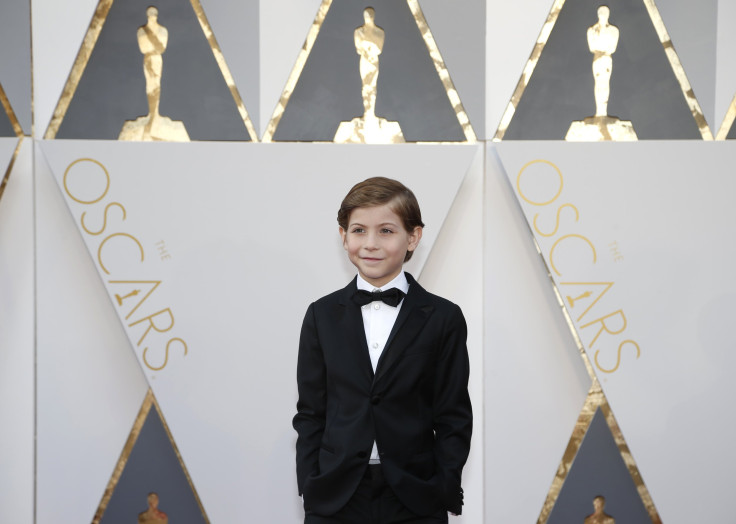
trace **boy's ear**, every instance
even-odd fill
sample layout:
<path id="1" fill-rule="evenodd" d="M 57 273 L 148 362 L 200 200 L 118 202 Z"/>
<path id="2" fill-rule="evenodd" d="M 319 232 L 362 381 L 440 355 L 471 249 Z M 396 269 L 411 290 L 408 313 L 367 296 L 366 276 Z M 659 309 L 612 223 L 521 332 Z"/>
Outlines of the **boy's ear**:
<path id="1" fill-rule="evenodd" d="M 423 228 L 417 225 L 409 235 L 409 240 L 408 251 L 414 251 L 422 237 Z"/>
<path id="2" fill-rule="evenodd" d="M 339 228 L 339 233 L 342 239 L 343 246 L 346 250 L 347 249 L 346 244 L 346 232 L 340 225 Z"/>

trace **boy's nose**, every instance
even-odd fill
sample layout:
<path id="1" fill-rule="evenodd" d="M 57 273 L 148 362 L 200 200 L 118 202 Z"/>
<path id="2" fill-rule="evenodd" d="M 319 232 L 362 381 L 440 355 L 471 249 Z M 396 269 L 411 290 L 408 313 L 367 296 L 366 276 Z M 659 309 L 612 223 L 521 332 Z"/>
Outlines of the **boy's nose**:
<path id="1" fill-rule="evenodd" d="M 377 235 L 373 234 L 368 234 L 366 238 L 365 248 L 369 249 L 377 249 L 379 246 Z"/>

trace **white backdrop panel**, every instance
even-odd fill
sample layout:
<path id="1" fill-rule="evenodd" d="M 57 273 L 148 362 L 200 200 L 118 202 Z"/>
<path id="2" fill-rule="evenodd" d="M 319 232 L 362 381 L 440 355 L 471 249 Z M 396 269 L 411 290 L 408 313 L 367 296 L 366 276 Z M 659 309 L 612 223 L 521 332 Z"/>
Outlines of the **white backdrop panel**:
<path id="1" fill-rule="evenodd" d="M 32 142 L 26 138 L 22 143 L 7 185 L 0 201 L 0 421 L 0 443 L 0 522 L 31 522 L 33 517 L 34 413 L 34 292 L 33 195 Z M 13 150 L 19 139 L 0 139 L 0 143 L 12 142 Z M 6 167 L 8 158 L 3 156 L 4 162 Z M 4 166 L 0 173 L 5 174 Z"/>
<path id="2" fill-rule="evenodd" d="M 486 522 L 535 522 L 539 515 L 587 394 L 591 382 L 569 329 L 562 316 L 543 262 L 533 244 L 531 234 L 498 158 L 494 145 L 488 145 L 486 158 L 485 275 L 485 414 L 486 420 L 485 449 L 486 463 L 485 486 L 487 504 L 485 514 Z"/>
<path id="3" fill-rule="evenodd" d="M 736 3 L 731 0 L 719 0 L 718 5 L 717 32 L 716 71 L 715 116 L 711 125 L 714 135 L 718 132 L 728 109 L 736 93 L 736 69 L 733 65 L 736 54 L 736 33 L 733 29 L 733 21 L 736 17 Z"/>
<path id="4" fill-rule="evenodd" d="M 147 390 L 147 384 L 113 308 L 45 160 L 37 145 L 35 161 L 36 183 L 37 327 L 37 388 L 36 523 L 41 524 L 56 524 L 60 522 L 90 522 L 101 500 Z"/>
<path id="5" fill-rule="evenodd" d="M 98 2 L 94 0 L 71 0 L 63 2 L 56 2 L 52 0 L 31 0 L 31 15 L 33 23 L 32 39 L 34 95 L 33 99 L 34 113 L 34 135 L 39 138 L 44 135 L 66 82 Z"/>
<path id="6" fill-rule="evenodd" d="M 346 146 L 298 144 L 169 144 L 63 141 L 47 141 L 41 145 L 79 226 L 86 211 L 85 225 L 91 232 L 103 227 L 104 208 L 111 204 L 106 231 L 98 236 L 82 233 L 114 303 L 167 420 L 207 512 L 212 521 L 245 520 L 289 522 L 299 517 L 292 448 L 296 437 L 289 423 L 295 406 L 295 366 L 299 327 L 309 301 L 346 284 L 354 273 L 341 246 L 334 217 L 342 197 L 353 184 L 377 173 L 397 177 L 414 190 L 423 207 L 427 227 L 421 244 L 407 269 L 419 275 L 465 174 L 480 146 Z M 137 286 L 116 283 L 121 280 L 161 280 L 161 285 L 135 312 L 131 306 L 139 299 L 116 301 Z M 99 203 L 87 205 L 72 200 L 94 200 L 105 187 L 106 177 L 97 163 L 73 160 L 91 156 L 107 168 L 111 187 Z M 135 322 L 164 309 L 170 310 L 153 321 L 162 332 L 147 331 L 148 321 Z M 166 361 L 167 340 L 173 343 Z M 69 174 L 64 185 L 64 172 L 71 165 Z"/>
<path id="7" fill-rule="evenodd" d="M 482 522 L 485 499 L 483 488 L 484 462 L 484 427 L 483 390 L 484 380 L 483 309 L 483 244 L 479 241 L 483 233 L 483 170 L 484 150 L 478 147 L 478 152 L 466 176 L 423 270 L 420 281 L 425 288 L 460 305 L 468 327 L 468 347 L 471 369 L 469 389 L 473 410 L 474 422 L 470 456 L 463 472 L 464 505 L 462 516 L 451 520 L 456 523 L 476 524 Z"/>
<path id="8" fill-rule="evenodd" d="M 736 182 L 731 171 L 736 151 L 730 143 L 673 142 L 574 144 L 527 142 L 496 145 L 528 222 L 533 225 L 536 216 L 535 236 L 565 301 L 625 437 L 664 522 L 726 521 L 730 511 L 717 502 L 728 496 L 736 457 L 732 452 L 736 424 L 730 414 L 735 397 L 728 375 L 736 360 L 736 347 L 729 327 L 736 312 L 736 279 L 733 274 L 735 213 L 732 203 Z"/>
<path id="9" fill-rule="evenodd" d="M 19 137 L 0 137 L 0 182 L 5 176 L 8 168 L 12 160 L 19 142 Z"/>

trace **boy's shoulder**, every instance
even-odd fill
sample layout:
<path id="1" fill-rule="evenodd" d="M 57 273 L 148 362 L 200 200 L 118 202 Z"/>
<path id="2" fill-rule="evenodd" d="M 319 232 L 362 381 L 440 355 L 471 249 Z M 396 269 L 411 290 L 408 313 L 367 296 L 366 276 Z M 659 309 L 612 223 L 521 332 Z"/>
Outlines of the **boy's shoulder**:
<path id="1" fill-rule="evenodd" d="M 330 304 L 342 302 L 351 296 L 352 293 L 357 289 L 356 282 L 356 277 L 351 280 L 345 287 L 336 290 L 319 298 L 312 303 L 316 306 L 322 306 Z"/>

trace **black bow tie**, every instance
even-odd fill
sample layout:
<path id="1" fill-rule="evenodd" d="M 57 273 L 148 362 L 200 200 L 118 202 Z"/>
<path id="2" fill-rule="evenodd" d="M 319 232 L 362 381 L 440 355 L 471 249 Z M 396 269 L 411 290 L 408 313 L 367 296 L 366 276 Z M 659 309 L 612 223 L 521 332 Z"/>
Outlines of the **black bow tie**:
<path id="1" fill-rule="evenodd" d="M 397 307 L 405 295 L 405 293 L 397 288 L 393 288 L 383 291 L 375 291 L 357 290 L 353 296 L 354 302 L 361 306 L 368 304 L 374 301 L 381 301 L 390 306 Z"/>

